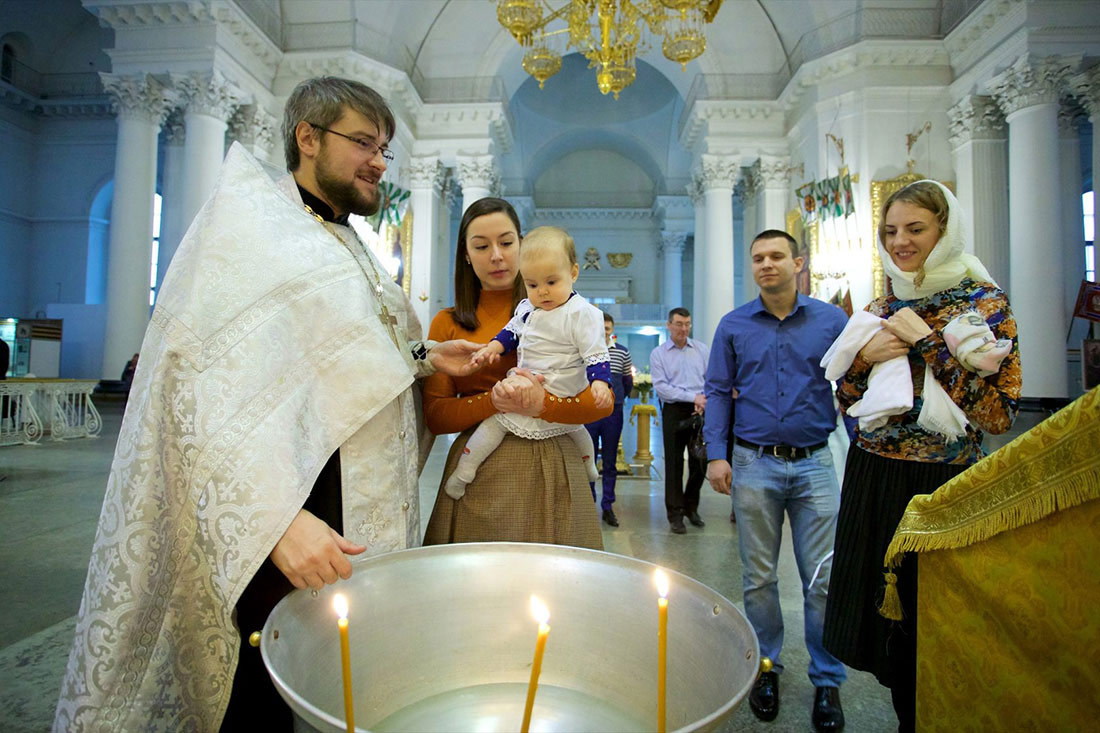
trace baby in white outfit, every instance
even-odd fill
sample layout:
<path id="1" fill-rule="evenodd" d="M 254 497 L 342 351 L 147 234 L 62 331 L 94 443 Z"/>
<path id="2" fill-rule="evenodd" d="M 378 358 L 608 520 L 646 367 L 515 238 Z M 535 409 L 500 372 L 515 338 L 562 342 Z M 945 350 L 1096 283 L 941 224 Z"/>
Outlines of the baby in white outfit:
<path id="1" fill-rule="evenodd" d="M 610 359 L 605 340 L 602 312 L 572 290 L 579 273 L 573 239 L 566 231 L 555 227 L 539 227 L 528 233 L 521 242 L 519 258 L 520 271 L 526 285 L 528 297 L 519 303 L 510 322 L 484 347 L 470 358 L 477 364 L 493 364 L 501 355 L 517 348 L 518 365 L 545 377 L 544 388 L 559 398 L 573 398 L 591 384 L 595 405 L 602 408 L 612 405 L 614 398 L 610 388 Z M 454 471 L 443 487 L 451 498 L 460 499 L 482 463 L 509 432 L 520 437 L 539 440 L 565 434 L 575 442 L 582 456 L 590 482 L 598 480 L 591 437 L 583 425 L 568 425 L 512 413 L 499 413 L 482 422 L 469 439 Z"/>

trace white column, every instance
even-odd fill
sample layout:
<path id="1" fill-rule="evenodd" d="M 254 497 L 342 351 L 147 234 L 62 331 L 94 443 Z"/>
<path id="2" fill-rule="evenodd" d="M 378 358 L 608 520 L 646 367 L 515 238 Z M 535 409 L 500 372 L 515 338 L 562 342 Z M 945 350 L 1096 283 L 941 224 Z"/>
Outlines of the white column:
<path id="1" fill-rule="evenodd" d="M 761 155 L 759 160 L 758 177 L 758 217 L 757 224 L 760 230 L 771 229 L 786 231 L 786 212 L 794 202 L 790 184 L 790 162 L 787 156 Z"/>
<path id="2" fill-rule="evenodd" d="M 185 129 L 182 114 L 175 109 L 168 117 L 163 126 L 164 156 L 164 170 L 162 174 L 162 203 L 157 282 L 159 286 L 163 281 L 171 260 L 184 234 L 184 228 L 182 220 L 182 196 Z"/>
<path id="3" fill-rule="evenodd" d="M 482 198 L 493 195 L 492 191 L 496 189 L 499 183 L 499 175 L 492 155 L 457 155 L 456 160 L 456 177 L 461 186 L 463 203 L 462 204 L 463 212 L 473 203 Z"/>
<path id="4" fill-rule="evenodd" d="M 694 209 L 694 226 L 692 279 L 693 299 L 691 311 L 697 317 L 704 312 L 706 305 L 706 290 L 705 279 L 706 263 L 704 259 L 705 246 L 706 201 L 698 171 L 692 175 L 692 182 L 686 187 Z"/>
<path id="5" fill-rule="evenodd" d="M 684 306 L 683 300 L 682 281 L 683 277 L 682 266 L 686 240 L 686 232 L 660 232 L 660 248 L 663 256 L 662 301 L 667 309 Z"/>
<path id="6" fill-rule="evenodd" d="M 1062 214 L 1063 218 L 1063 305 L 1070 337 L 1067 344 L 1068 349 L 1080 349 L 1081 340 L 1087 331 L 1087 324 L 1079 319 L 1073 319 L 1072 314 L 1080 284 L 1085 275 L 1082 192 L 1083 184 L 1083 173 L 1081 163 L 1081 145 L 1078 127 L 1084 116 L 1083 112 L 1077 104 L 1063 105 L 1059 115 L 1059 140 Z"/>
<path id="7" fill-rule="evenodd" d="M 430 324 L 429 310 L 433 301 L 433 276 L 434 250 L 437 239 L 438 208 L 445 170 L 437 156 L 423 156 L 411 158 L 407 169 L 410 188 L 410 208 L 413 214 L 413 226 L 410 283 L 410 297 L 415 311 L 422 324 Z"/>
<path id="8" fill-rule="evenodd" d="M 461 191 L 455 177 L 450 170 L 446 170 L 440 189 L 439 204 L 437 212 L 436 240 L 433 252 L 431 300 L 428 309 L 432 317 L 440 310 L 454 303 L 452 291 L 455 241 L 451 229 L 451 214 L 460 204 Z M 426 331 L 431 322 L 423 324 Z"/>
<path id="9" fill-rule="evenodd" d="M 1009 126 L 1009 170 L 1010 278 L 1008 290 L 1018 327 L 1023 373 L 1022 394 L 1029 397 L 1068 397 L 1065 339 L 1067 320 L 1060 297 L 1050 297 L 1052 291 L 1064 285 L 1063 224 L 1059 162 L 1058 124 L 1059 94 L 1062 82 L 1072 70 L 1072 65 L 1057 57 L 1033 59 L 1024 54 L 1012 67 L 990 81 L 991 91 L 1005 113 Z"/>
<path id="10" fill-rule="evenodd" d="M 957 195 L 961 205 L 970 222 L 972 252 L 981 260 L 997 283 L 1006 289 L 1010 281 L 1009 256 L 1009 231 L 1008 166 L 1004 115 L 990 96 L 972 95 L 962 99 L 948 110 L 956 175 Z"/>
<path id="11" fill-rule="evenodd" d="M 185 230 L 211 194 L 217 181 L 225 151 L 225 142 L 228 120 L 240 104 L 243 95 L 235 85 L 229 82 L 218 72 L 207 74 L 172 75 L 172 80 L 183 101 L 186 136 L 184 156 L 183 189 L 181 214 Z"/>
<path id="12" fill-rule="evenodd" d="M 701 177 L 706 205 L 706 237 L 702 253 L 696 250 L 697 258 L 701 254 L 705 263 L 704 278 L 705 305 L 702 313 L 693 320 L 695 337 L 709 344 L 712 340 L 717 324 L 724 315 L 734 308 L 733 280 L 736 267 L 733 255 L 732 193 L 740 174 L 740 166 L 737 160 L 729 156 L 703 154 L 701 162 Z"/>
<path id="13" fill-rule="evenodd" d="M 751 253 L 751 244 L 754 238 L 762 229 L 758 225 L 759 178 L 757 165 L 749 168 L 734 191 L 738 195 L 742 205 L 742 230 L 740 254 L 741 271 L 738 304 L 742 304 L 751 300 L 757 296 L 759 291 L 752 276 Z"/>
<path id="14" fill-rule="evenodd" d="M 240 106 L 229 120 L 226 150 L 232 142 L 238 142 L 255 157 L 265 162 L 282 161 L 283 157 L 282 151 L 275 151 L 276 132 L 279 127 L 279 121 L 263 107 L 253 104 Z"/>
<path id="15" fill-rule="evenodd" d="M 103 378 L 118 379 L 126 363 L 140 348 L 149 315 L 149 285 L 151 262 L 153 199 L 155 192 L 158 131 L 170 105 L 168 92 L 151 77 L 122 77 L 101 73 L 104 87 L 118 111 L 118 128 L 108 258 L 107 318 L 102 371 Z"/>

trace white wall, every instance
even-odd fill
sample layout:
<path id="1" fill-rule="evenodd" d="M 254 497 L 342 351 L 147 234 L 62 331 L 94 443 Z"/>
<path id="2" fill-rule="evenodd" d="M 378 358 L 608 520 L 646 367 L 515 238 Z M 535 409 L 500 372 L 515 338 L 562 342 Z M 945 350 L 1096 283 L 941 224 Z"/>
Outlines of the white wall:
<path id="1" fill-rule="evenodd" d="M 0 182 L 0 317 L 32 315 L 28 305 L 28 281 L 32 271 L 32 258 L 28 256 L 32 249 L 32 199 L 28 176 L 33 169 L 34 156 L 32 122 L 5 109 L 0 109 Z"/>
<path id="2" fill-rule="evenodd" d="M 650 209 L 638 209 L 603 210 L 598 209 L 559 211 L 536 209 L 533 226 L 551 225 L 563 228 L 573 236 L 578 259 L 583 268 L 585 250 L 593 246 L 600 253 L 601 274 L 627 275 L 631 278 L 631 296 L 634 303 L 661 303 L 660 279 L 661 267 L 658 257 L 657 242 L 657 222 Z M 633 254 L 629 266 L 621 269 L 612 268 L 605 257 L 609 253 L 626 253 Z M 582 269 L 577 286 L 578 293 L 584 295 L 584 280 L 586 271 Z"/>

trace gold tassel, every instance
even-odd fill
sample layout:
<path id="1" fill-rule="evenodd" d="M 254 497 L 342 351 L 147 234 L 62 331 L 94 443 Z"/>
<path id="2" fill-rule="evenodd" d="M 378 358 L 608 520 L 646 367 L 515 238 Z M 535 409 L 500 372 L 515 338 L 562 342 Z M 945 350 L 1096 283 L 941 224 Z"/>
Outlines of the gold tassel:
<path id="1" fill-rule="evenodd" d="M 885 618 L 895 621 L 900 621 L 904 618 L 899 594 L 896 587 L 897 577 L 895 573 L 891 572 L 885 572 L 884 576 L 886 584 L 885 591 L 882 603 L 879 609 L 879 614 Z"/>

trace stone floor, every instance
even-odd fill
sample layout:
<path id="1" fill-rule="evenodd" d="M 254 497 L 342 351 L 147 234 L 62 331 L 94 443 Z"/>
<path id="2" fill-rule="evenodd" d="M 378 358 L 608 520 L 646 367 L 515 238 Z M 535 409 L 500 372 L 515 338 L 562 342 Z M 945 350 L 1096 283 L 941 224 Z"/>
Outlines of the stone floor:
<path id="1" fill-rule="evenodd" d="M 0 729 L 7 731 L 48 731 L 67 655 L 121 415 L 120 405 L 102 405 L 104 431 L 98 438 L 55 442 L 46 439 L 38 446 L 0 447 L 0 616 Z M 657 458 L 647 478 L 624 477 L 619 480 L 616 510 L 622 525 L 618 528 L 604 527 L 605 550 L 657 563 L 696 578 L 742 606 L 736 528 L 729 520 L 730 500 L 705 488 L 699 512 L 708 524 L 703 530 L 688 526 L 688 535 L 670 535 L 664 514 L 659 431 L 651 439 Z M 814 691 L 804 672 L 809 661 L 804 647 L 800 584 L 788 536 L 785 532 L 779 587 L 786 625 L 781 713 L 774 723 L 758 723 L 744 704 L 722 730 L 812 731 L 809 716 Z M 897 729 L 887 692 L 868 674 L 852 671 L 841 693 L 850 731 L 887 731 Z M 449 440 L 439 439 L 421 479 L 421 498 L 425 521 L 433 503 Z M 628 426 L 622 443 L 632 448 L 637 444 L 633 428 Z M 1019 424 L 1013 435 L 1035 423 Z"/>

